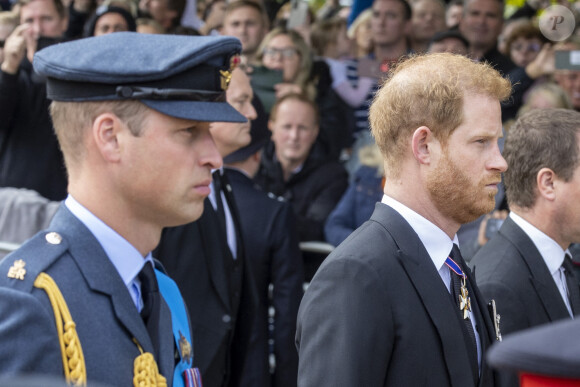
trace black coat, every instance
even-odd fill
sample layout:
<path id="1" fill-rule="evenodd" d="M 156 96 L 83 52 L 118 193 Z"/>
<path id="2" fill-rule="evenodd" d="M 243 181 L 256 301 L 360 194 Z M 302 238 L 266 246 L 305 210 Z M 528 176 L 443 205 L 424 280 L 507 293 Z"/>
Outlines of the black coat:
<path id="1" fill-rule="evenodd" d="M 219 222 L 218 215 L 206 197 L 203 215 L 197 221 L 181 226 L 165 229 L 159 246 L 154 254 L 160 259 L 169 274 L 178 284 L 189 311 L 193 333 L 194 367 L 198 367 L 202 373 L 203 385 L 207 387 L 237 386 L 246 360 L 251 330 L 256 316 L 257 295 L 248 262 L 244 255 L 242 243 L 238 243 L 237 258 L 234 263 L 227 242 L 225 232 Z M 233 217 L 236 230 L 240 231 L 239 220 L 235 206 L 228 202 Z M 230 279 L 241 271 L 243 275 L 242 280 L 236 287 Z"/>
<path id="2" fill-rule="evenodd" d="M 46 96 L 46 88 L 45 81 L 35 74 L 30 63 L 25 59 L 21 65 L 17 74 L 13 75 L 0 71 L 0 187 L 6 187 L 27 188 L 39 192 L 42 196 L 52 200 L 61 200 L 66 197 L 67 181 L 63 158 L 53 128 L 48 108 L 50 103 Z"/>
<path id="3" fill-rule="evenodd" d="M 265 191 L 282 197 L 292 204 L 296 216 L 300 241 L 324 241 L 323 227 L 327 217 L 337 204 L 348 186 L 348 176 L 346 171 L 340 163 L 335 161 L 326 161 L 311 153 L 298 173 L 292 175 L 288 181 L 284 182 L 282 168 L 275 158 L 274 142 L 269 142 L 263 152 L 260 169 L 254 180 Z"/>
<path id="4" fill-rule="evenodd" d="M 251 350 L 242 377 L 244 382 L 242 386 L 253 387 L 266 387 L 271 385 L 277 387 L 295 387 L 297 382 L 298 356 L 294 343 L 297 311 L 303 293 L 302 288 L 304 276 L 294 216 L 289 204 L 278 200 L 257 189 L 251 179 L 240 171 L 225 167 L 224 171 L 232 186 L 239 213 L 242 233 L 247 259 L 251 261 L 251 265 L 259 296 L 258 318 L 254 326 Z M 269 284 L 273 284 L 272 305 L 275 311 L 273 335 L 268 333 L 268 308 L 270 304 L 268 293 Z M 271 335 L 274 340 L 274 352 L 276 363 L 275 373 L 270 383 L 268 339 Z"/>
<path id="5" fill-rule="evenodd" d="M 504 335 L 558 320 L 571 318 L 556 284 L 543 259 L 533 242 L 521 228 L 511 219 L 507 218 L 496 235 L 477 252 L 472 261 L 479 288 L 486 299 L 495 299 L 498 313 L 501 317 L 500 329 Z M 502 374 L 502 386 L 518 386 L 518 381 L 514 374 L 511 378 Z"/>

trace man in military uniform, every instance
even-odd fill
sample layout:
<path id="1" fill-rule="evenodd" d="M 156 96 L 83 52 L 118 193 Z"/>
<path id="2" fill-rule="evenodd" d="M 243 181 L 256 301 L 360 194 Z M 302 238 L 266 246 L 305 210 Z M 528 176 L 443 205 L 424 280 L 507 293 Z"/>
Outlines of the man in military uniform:
<path id="1" fill-rule="evenodd" d="M 192 37 L 119 33 L 49 47 L 36 55 L 34 63 L 36 71 L 47 77 L 48 97 L 53 100 L 51 112 L 69 176 L 69 196 L 59 209 L 48 229 L 37 235 L 0 263 L 0 375 L 28 373 L 62 375 L 71 383 L 80 384 L 90 381 L 119 386 L 139 385 L 146 380 L 154 385 L 184 386 L 200 376 L 191 368 L 193 351 L 187 313 L 179 291 L 150 255 L 159 241 L 162 228 L 190 222 L 202 216 L 204 199 L 210 194 L 211 170 L 221 167 L 221 159 L 209 131 L 209 121 L 243 122 L 247 119 L 225 102 L 224 94 L 231 76 L 231 63 L 240 50 L 240 42 L 230 37 Z"/>

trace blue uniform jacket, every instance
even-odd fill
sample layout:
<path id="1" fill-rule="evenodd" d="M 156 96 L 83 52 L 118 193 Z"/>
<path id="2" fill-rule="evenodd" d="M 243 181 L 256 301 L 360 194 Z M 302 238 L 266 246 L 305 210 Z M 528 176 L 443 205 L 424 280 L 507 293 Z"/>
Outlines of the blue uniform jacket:
<path id="1" fill-rule="evenodd" d="M 65 206 L 61 205 L 48 229 L 37 234 L 20 248 L 0 262 L 0 375 L 30 373 L 63 376 L 63 370 L 60 346 L 52 307 L 45 291 L 34 287 L 33 283 L 39 273 L 44 272 L 53 278 L 65 299 L 76 327 L 84 355 L 88 382 L 97 382 L 113 386 L 133 386 L 133 362 L 140 352 L 133 339 L 137 340 L 145 352 L 153 352 L 153 347 L 146 328 L 122 279 L 94 236 Z M 160 373 L 167 379 L 168 385 L 172 385 L 174 363 L 174 342 L 169 308 L 163 300 L 161 307 L 160 336 L 160 357 L 157 361 Z M 26 273 L 22 279 L 9 278 L 7 274 L 16 260 L 24 260 Z M 57 234 L 63 239 L 53 237 Z"/>

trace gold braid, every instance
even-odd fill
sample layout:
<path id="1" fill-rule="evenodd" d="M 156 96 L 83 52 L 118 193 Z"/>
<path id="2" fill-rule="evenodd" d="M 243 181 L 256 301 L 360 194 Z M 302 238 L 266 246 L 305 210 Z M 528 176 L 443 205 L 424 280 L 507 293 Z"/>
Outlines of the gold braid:
<path id="1" fill-rule="evenodd" d="M 167 387 L 166 379 L 158 372 L 158 367 L 152 354 L 148 352 L 144 352 L 138 341 L 134 338 L 133 340 L 141 353 L 134 361 L 134 387 Z"/>
<path id="2" fill-rule="evenodd" d="M 83 352 L 81 346 L 80 340 L 76 331 L 76 326 L 71 316 L 66 302 L 55 281 L 47 273 L 40 273 L 34 283 L 35 287 L 44 290 L 47 294 L 53 308 L 60 345 L 64 371 L 67 382 L 77 386 L 86 386 L 86 370 Z"/>

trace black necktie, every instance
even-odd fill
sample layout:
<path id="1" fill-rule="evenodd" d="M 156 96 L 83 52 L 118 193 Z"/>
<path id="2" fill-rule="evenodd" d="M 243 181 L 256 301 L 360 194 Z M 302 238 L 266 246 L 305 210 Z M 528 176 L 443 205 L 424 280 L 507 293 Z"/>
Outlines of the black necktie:
<path id="1" fill-rule="evenodd" d="M 564 261 L 562 265 L 565 269 L 564 272 L 566 279 L 566 283 L 568 291 L 568 296 L 573 314 L 575 316 L 580 314 L 580 285 L 573 271 L 573 264 L 569 255 L 566 253 Z"/>
<path id="2" fill-rule="evenodd" d="M 138 277 L 141 282 L 141 291 L 143 302 L 143 308 L 141 312 L 141 316 L 146 326 L 155 350 L 154 354 L 156 359 L 159 359 L 158 355 L 159 345 L 159 325 L 161 300 L 157 281 L 153 267 L 151 262 L 146 262 Z"/>
<path id="3" fill-rule="evenodd" d="M 222 226 L 222 230 L 227 233 L 225 212 L 221 194 L 223 190 L 223 177 L 218 169 L 212 175 L 214 183 L 217 212 L 220 224 Z"/>
<path id="4" fill-rule="evenodd" d="M 450 270 L 451 278 L 451 293 L 457 307 L 460 311 L 462 321 L 463 320 L 468 339 L 467 345 L 469 353 L 469 359 L 474 373 L 474 377 L 477 381 L 479 373 L 479 367 L 477 357 L 477 348 L 476 339 L 472 323 L 470 317 L 464 319 L 463 312 L 460 307 L 461 305 L 460 297 L 462 294 L 461 290 L 462 286 L 463 278 L 460 274 L 456 273 L 454 270 Z M 450 257 L 459 267 L 462 270 L 463 259 L 459 250 L 458 246 L 454 244 L 451 252 Z M 475 303 L 475 298 L 470 301 L 471 305 Z M 473 294 L 469 294 L 469 298 L 473 298 Z M 472 309 L 471 316 L 474 316 Z"/>

